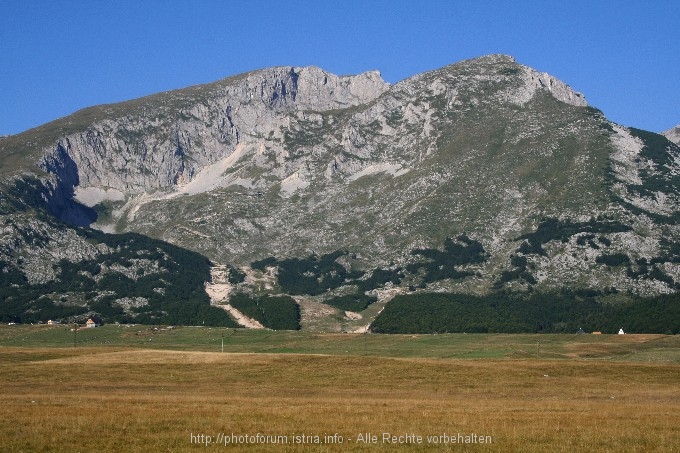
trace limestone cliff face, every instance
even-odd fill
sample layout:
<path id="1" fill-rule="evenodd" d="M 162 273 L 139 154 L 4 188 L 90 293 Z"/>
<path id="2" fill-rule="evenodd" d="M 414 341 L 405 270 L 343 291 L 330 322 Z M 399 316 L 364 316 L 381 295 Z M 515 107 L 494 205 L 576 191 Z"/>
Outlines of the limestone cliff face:
<path id="1" fill-rule="evenodd" d="M 284 113 L 294 111 L 323 111 L 354 106 L 373 100 L 387 90 L 388 86 L 375 70 L 357 76 L 339 77 L 315 67 L 297 68 L 279 67 L 257 71 L 202 87 L 195 87 L 186 92 L 171 92 L 159 97 L 138 100 L 127 115 L 108 118 L 88 124 L 84 130 L 61 137 L 46 152 L 39 166 L 50 173 L 59 168 L 58 162 L 70 160 L 77 174 L 66 179 L 60 178 L 63 183 L 74 183 L 81 187 L 109 188 L 128 193 L 137 193 L 189 182 L 204 167 L 233 153 L 238 144 L 255 142 L 279 130 Z"/>

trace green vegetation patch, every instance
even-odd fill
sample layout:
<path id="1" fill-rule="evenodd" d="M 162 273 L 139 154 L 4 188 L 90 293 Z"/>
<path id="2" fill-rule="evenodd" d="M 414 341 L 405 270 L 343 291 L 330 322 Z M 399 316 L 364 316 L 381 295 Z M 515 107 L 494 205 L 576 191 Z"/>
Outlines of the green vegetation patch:
<path id="1" fill-rule="evenodd" d="M 522 293 L 498 292 L 483 296 L 449 293 L 428 293 L 401 295 L 390 301 L 371 326 L 372 331 L 378 333 L 430 333 L 461 332 L 520 333 L 574 333 L 579 329 L 615 334 L 623 325 L 629 333 L 680 333 L 680 295 L 666 295 L 648 298 L 639 298 L 630 302 L 607 306 L 597 301 L 598 292 L 587 292 L 575 293 L 566 291 L 561 293 Z"/>
<path id="2" fill-rule="evenodd" d="M 632 231 L 632 227 L 616 221 L 610 221 L 592 218 L 589 222 L 573 222 L 569 220 L 562 221 L 555 218 L 545 218 L 539 225 L 536 231 L 520 236 L 517 240 L 525 240 L 520 247 L 518 251 L 524 254 L 531 254 L 546 255 L 545 251 L 542 247 L 543 244 L 553 240 L 559 240 L 566 243 L 573 236 L 580 233 L 596 233 L 600 234 Z"/>
<path id="3" fill-rule="evenodd" d="M 362 276 L 365 272 L 348 272 L 345 267 L 338 263 L 337 259 L 349 253 L 345 251 L 337 251 L 319 256 L 313 255 L 306 258 L 291 258 L 280 260 L 272 257 L 251 263 L 251 268 L 263 270 L 268 266 L 278 266 L 278 281 L 283 291 L 289 294 L 298 295 L 306 294 L 311 295 L 317 295 L 338 287 L 345 285 L 348 281 Z"/>
<path id="4" fill-rule="evenodd" d="M 488 255 L 480 242 L 471 239 L 464 234 L 459 236 L 454 240 L 447 237 L 444 244 L 444 250 L 442 251 L 435 249 L 416 249 L 411 252 L 412 255 L 420 256 L 426 259 L 425 261 L 414 263 L 407 266 L 407 270 L 413 273 L 417 273 L 422 270 L 424 271 L 423 283 L 425 283 L 447 279 L 461 279 L 475 274 L 468 271 L 459 271 L 455 267 L 469 264 L 482 263 L 488 259 Z"/>
<path id="5" fill-rule="evenodd" d="M 394 285 L 400 284 L 405 275 L 402 269 L 399 268 L 395 269 L 382 269 L 381 268 L 372 270 L 368 278 L 360 280 L 357 280 L 353 283 L 357 284 L 361 292 L 369 291 L 383 287 L 385 284 L 390 283 Z"/>
<path id="6" fill-rule="evenodd" d="M 680 157 L 680 146 L 672 142 L 662 135 L 634 128 L 628 128 L 630 134 L 641 140 L 643 144 L 638 159 L 646 162 L 638 172 L 642 184 L 627 184 L 626 188 L 629 193 L 653 199 L 657 199 L 657 193 L 676 195 L 680 189 L 680 174 L 675 169 L 675 163 Z M 660 223 L 677 223 L 680 219 L 680 211 L 676 211 L 668 215 L 664 215 L 648 211 L 627 202 L 620 197 L 612 195 L 614 200 L 636 214 L 644 213 Z M 613 180 L 613 171 L 610 165 L 608 172 L 609 178 Z"/>
<path id="7" fill-rule="evenodd" d="M 626 254 L 620 253 L 614 254 L 606 254 L 596 257 L 596 263 L 603 264 L 613 267 L 619 266 L 630 263 L 630 258 Z"/>
<path id="8" fill-rule="evenodd" d="M 246 278 L 246 274 L 242 271 L 237 268 L 231 267 L 229 267 L 228 279 L 229 283 L 233 284 L 237 284 L 242 283 L 244 282 Z"/>
<path id="9" fill-rule="evenodd" d="M 653 171 L 646 167 L 641 169 L 638 173 L 642 181 L 642 184 L 636 185 L 627 185 L 627 190 L 631 193 L 636 193 L 641 196 L 655 198 L 657 192 L 668 194 L 676 194 L 680 189 L 680 174 L 673 172 L 674 163 L 675 159 L 680 158 L 680 147 L 661 135 L 648 132 L 636 129 L 631 129 L 631 134 L 639 138 L 643 141 L 644 145 L 640 153 L 640 157 L 645 159 L 652 164 Z"/>
<path id="10" fill-rule="evenodd" d="M 44 203 L 41 197 L 41 192 L 42 184 L 35 178 L 16 179 L 12 185 L 4 185 L 0 188 L 4 194 L 0 199 L 0 215 L 5 215 L 12 214 L 16 212 L 24 212 L 32 207 L 41 207 Z"/>
<path id="11" fill-rule="evenodd" d="M 298 330 L 301 328 L 300 321 L 300 310 L 295 300 L 288 296 L 276 296 L 256 297 L 243 293 L 237 293 L 230 297 L 229 304 L 247 316 L 258 321 L 264 326 L 274 330 Z"/>
<path id="12" fill-rule="evenodd" d="M 338 262 L 339 258 L 348 255 L 348 251 L 337 251 L 322 255 L 312 255 L 306 258 L 290 258 L 281 260 L 271 257 L 252 262 L 250 267 L 263 271 L 268 267 L 278 267 L 278 282 L 283 292 L 293 295 L 318 295 L 345 285 L 356 285 L 360 294 L 390 285 L 400 285 L 408 272 L 420 276 L 422 287 L 427 283 L 447 279 L 461 279 L 475 274 L 469 271 L 460 271 L 457 267 L 469 264 L 483 263 L 489 256 L 480 242 L 471 239 L 464 234 L 452 239 L 447 237 L 442 250 L 428 248 L 412 250 L 411 254 L 423 258 L 405 268 L 378 268 L 367 271 L 361 270 L 348 270 Z M 356 305 L 344 299 L 337 302 L 343 306 L 347 304 L 357 307 L 367 307 L 367 300 L 357 296 L 361 301 Z"/>
<path id="13" fill-rule="evenodd" d="M 343 310 L 357 312 L 363 311 L 371 304 L 377 301 L 377 297 L 363 294 L 351 294 L 332 298 L 324 301 L 324 303 Z"/>

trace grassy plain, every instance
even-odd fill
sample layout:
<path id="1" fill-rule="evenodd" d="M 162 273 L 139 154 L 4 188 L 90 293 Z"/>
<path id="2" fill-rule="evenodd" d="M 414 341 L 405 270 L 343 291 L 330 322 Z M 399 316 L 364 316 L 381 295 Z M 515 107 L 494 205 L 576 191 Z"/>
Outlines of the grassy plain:
<path id="1" fill-rule="evenodd" d="M 74 349 L 72 332 L 64 326 L 1 326 L 0 331 L 0 443 L 2 451 L 150 451 L 427 451 L 620 452 L 679 451 L 680 439 L 680 336 L 654 335 L 353 335 L 234 330 L 183 327 L 170 330 L 115 326 L 78 331 Z M 219 434 L 286 436 L 287 444 L 216 444 Z M 453 436 L 491 436 L 492 444 L 429 444 L 427 436 Z M 293 435 L 320 436 L 320 440 L 337 433 L 343 437 L 343 444 L 293 444 Z M 422 443 L 398 444 L 383 442 L 383 434 L 423 436 Z M 377 436 L 377 444 L 356 442 L 360 432 Z M 223 333 L 225 353 L 220 353 Z"/>

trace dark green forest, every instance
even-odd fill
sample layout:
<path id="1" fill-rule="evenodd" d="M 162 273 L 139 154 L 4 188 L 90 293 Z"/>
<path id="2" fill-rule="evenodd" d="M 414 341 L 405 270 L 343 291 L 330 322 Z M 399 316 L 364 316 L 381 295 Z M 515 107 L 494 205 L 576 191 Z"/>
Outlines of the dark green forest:
<path id="1" fill-rule="evenodd" d="M 258 321 L 265 327 L 275 330 L 298 330 L 301 328 L 300 323 L 300 310 L 298 305 L 295 300 L 288 296 L 273 296 L 257 297 L 242 293 L 236 293 L 230 297 L 229 302 L 232 306 L 245 315 Z"/>
<path id="2" fill-rule="evenodd" d="M 629 333 L 657 333 L 680 334 L 680 295 L 674 294 L 635 300 L 606 306 L 598 301 L 596 292 L 576 294 L 566 291 L 560 293 L 534 294 L 505 292 L 499 292 L 484 296 L 448 293 L 422 293 L 397 296 L 389 302 L 371 326 L 372 331 L 378 333 L 484 333 L 574 333 L 581 329 L 588 331 L 600 331 L 604 333 L 616 333 L 622 327 Z"/>

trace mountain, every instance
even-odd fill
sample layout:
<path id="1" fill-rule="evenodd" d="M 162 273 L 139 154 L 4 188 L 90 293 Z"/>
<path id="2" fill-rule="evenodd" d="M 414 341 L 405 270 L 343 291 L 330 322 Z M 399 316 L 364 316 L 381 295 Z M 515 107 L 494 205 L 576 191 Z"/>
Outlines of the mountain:
<path id="1" fill-rule="evenodd" d="M 213 270 L 207 288 L 215 302 L 232 300 L 254 318 L 266 319 L 260 308 L 276 293 L 294 297 L 300 311 L 302 328 L 355 330 L 377 318 L 393 317 L 388 331 L 434 331 L 431 320 L 416 328 L 407 325 L 414 316 L 430 320 L 435 309 L 419 313 L 417 300 L 437 291 L 452 308 L 463 295 L 474 308 L 496 299 L 532 304 L 524 318 L 533 318 L 546 299 L 561 301 L 543 324 L 484 325 L 481 309 L 474 309 L 466 326 L 496 330 L 569 330 L 576 319 L 604 320 L 610 307 L 677 309 L 674 297 L 680 288 L 680 242 L 679 229 L 680 147 L 662 135 L 614 124 L 564 82 L 500 55 L 489 55 L 414 76 L 391 86 L 375 71 L 353 76 L 337 76 L 315 67 L 277 67 L 252 72 L 212 83 L 117 104 L 93 107 L 17 135 L 0 139 L 0 176 L 2 183 L 0 258 L 3 275 L 13 278 L 4 298 L 2 315 L 43 320 L 46 307 L 80 307 L 79 311 L 131 321 L 171 316 L 159 295 L 173 293 L 184 266 L 161 250 L 170 247 L 209 258 Z M 65 270 L 79 275 L 84 287 L 65 287 Z M 132 233 L 149 242 L 142 251 L 126 242 Z M 680 330 L 673 314 L 665 325 L 640 329 Z M 559 310 L 585 301 L 589 304 L 566 314 Z M 466 330 L 445 323 L 434 330 Z M 153 281 L 141 292 L 140 276 Z M 38 304 L 32 288 L 43 284 Z M 197 277 L 191 286 L 195 295 L 201 293 Z M 100 263 L 98 274 L 82 269 Z M 110 285 L 123 275 L 128 285 Z M 136 299 L 135 307 L 120 300 Z M 195 307 L 205 307 L 196 295 Z"/>

